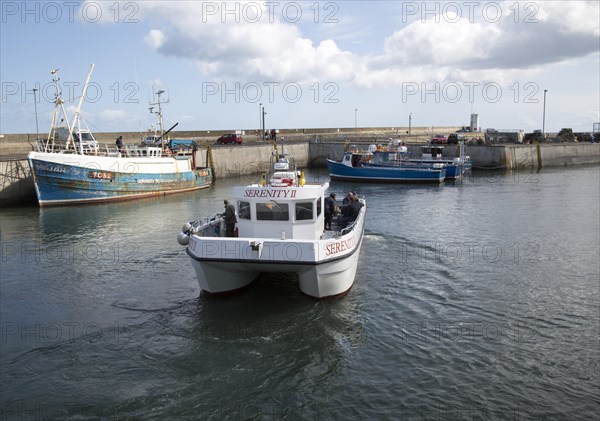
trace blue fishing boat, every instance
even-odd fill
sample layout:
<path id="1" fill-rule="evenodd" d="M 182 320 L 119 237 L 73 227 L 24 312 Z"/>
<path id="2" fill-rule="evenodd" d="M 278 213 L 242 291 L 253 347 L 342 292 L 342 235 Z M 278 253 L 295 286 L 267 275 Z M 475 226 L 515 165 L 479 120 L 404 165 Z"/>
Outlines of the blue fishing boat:
<path id="1" fill-rule="evenodd" d="M 445 179 L 446 171 L 443 164 L 429 165 L 422 165 L 415 163 L 407 163 L 402 161 L 396 152 L 384 151 L 374 151 L 366 154 L 359 152 L 346 152 L 341 162 L 339 162 L 328 159 L 327 163 L 330 176 L 333 179 L 363 181 L 388 182 L 419 182 L 440 183 Z"/>
<path id="2" fill-rule="evenodd" d="M 174 153 L 162 142 L 161 146 L 122 145 L 119 141 L 114 147 L 100 146 L 81 117 L 80 110 L 94 66 L 92 64 L 75 116 L 69 125 L 58 81 L 57 71 L 52 71 L 56 88 L 55 106 L 50 131 L 46 140 L 37 139 L 37 150 L 29 153 L 28 160 L 33 176 L 39 206 L 61 205 L 104 202 L 126 200 L 166 194 L 185 192 L 209 187 L 212 182 L 212 174 L 210 168 L 196 166 L 196 149 Z"/>

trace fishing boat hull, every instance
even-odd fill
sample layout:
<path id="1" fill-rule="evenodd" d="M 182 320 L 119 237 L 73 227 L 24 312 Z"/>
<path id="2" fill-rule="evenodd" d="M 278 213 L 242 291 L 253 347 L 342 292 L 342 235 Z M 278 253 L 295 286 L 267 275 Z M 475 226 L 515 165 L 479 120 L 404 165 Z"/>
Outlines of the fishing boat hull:
<path id="1" fill-rule="evenodd" d="M 472 166 L 471 162 L 466 162 L 463 164 L 445 163 L 446 175 L 446 179 L 457 179 L 462 177 L 466 172 L 470 170 Z"/>
<path id="2" fill-rule="evenodd" d="M 193 169 L 189 157 L 131 157 L 116 157 L 38 152 L 30 152 L 28 158 L 29 164 L 32 171 L 39 206 L 48 206 L 119 201 L 195 190 L 209 187 L 212 180 L 210 169 Z"/>
<path id="3" fill-rule="evenodd" d="M 379 166 L 373 165 L 349 166 L 343 163 L 334 161 L 328 159 L 327 161 L 330 178 L 335 179 L 361 181 L 386 182 L 423 182 L 438 183 L 443 181 L 446 176 L 446 172 L 444 168 L 415 167 L 407 166 Z"/>

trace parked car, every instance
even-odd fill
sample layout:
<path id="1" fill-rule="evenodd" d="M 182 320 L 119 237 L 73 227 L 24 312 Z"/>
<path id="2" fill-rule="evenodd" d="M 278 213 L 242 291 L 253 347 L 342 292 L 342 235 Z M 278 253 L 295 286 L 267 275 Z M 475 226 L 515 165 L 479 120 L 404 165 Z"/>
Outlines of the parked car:
<path id="1" fill-rule="evenodd" d="M 456 133 L 467 133 L 471 131 L 469 130 L 471 129 L 467 128 L 464 127 L 456 131 Z"/>
<path id="2" fill-rule="evenodd" d="M 225 134 L 218 138 L 216 143 L 219 144 L 229 144 L 233 143 L 237 144 L 241 144 L 243 143 L 243 139 L 241 135 L 237 134 Z"/>
<path id="3" fill-rule="evenodd" d="M 148 135 L 143 139 L 142 143 L 146 146 L 156 146 L 161 144 L 161 137 L 157 135 Z"/>
<path id="4" fill-rule="evenodd" d="M 464 135 L 453 133 L 448 136 L 447 143 L 450 144 L 458 144 L 459 141 L 465 139 Z"/>
<path id="5" fill-rule="evenodd" d="M 448 138 L 444 135 L 436 135 L 431 139 L 431 143 L 434 144 L 447 144 L 448 142 Z"/>

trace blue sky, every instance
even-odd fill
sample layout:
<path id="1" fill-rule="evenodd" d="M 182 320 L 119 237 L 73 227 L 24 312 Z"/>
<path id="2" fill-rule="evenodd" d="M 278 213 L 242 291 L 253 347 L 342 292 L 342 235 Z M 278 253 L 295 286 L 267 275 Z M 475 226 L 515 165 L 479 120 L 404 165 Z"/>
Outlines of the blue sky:
<path id="1" fill-rule="evenodd" d="M 166 89 L 170 102 L 164 109 L 166 127 L 178 122 L 178 130 L 258 129 L 260 102 L 265 106 L 267 128 L 406 126 L 411 112 L 413 126 L 468 125 L 470 112 L 479 113 L 481 128 L 541 130 L 543 113 L 543 93 L 546 89 L 546 132 L 570 127 L 577 131 L 591 131 L 594 122 L 600 122 L 600 11 L 598 2 L 543 2 L 493 1 L 438 2 L 384 1 L 266 2 L 176 1 L 79 1 L 29 2 L 1 0 L 0 65 L 2 89 L 0 133 L 35 133 L 35 115 L 32 88 L 40 88 L 37 106 L 40 131 L 47 132 L 52 110 L 51 70 L 58 67 L 69 114 L 73 112 L 91 63 L 95 64 L 91 85 L 82 113 L 94 131 L 146 131 L 156 119 L 147 109 L 153 90 Z"/>

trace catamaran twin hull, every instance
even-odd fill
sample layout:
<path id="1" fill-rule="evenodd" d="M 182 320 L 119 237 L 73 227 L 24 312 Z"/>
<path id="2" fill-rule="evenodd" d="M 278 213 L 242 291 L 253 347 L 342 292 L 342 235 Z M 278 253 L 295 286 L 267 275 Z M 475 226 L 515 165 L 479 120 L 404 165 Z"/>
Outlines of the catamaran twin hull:
<path id="1" fill-rule="evenodd" d="M 240 289 L 251 283 L 261 272 L 274 273 L 294 273 L 298 275 L 300 290 L 311 297 L 321 298 L 342 294 L 350 289 L 354 281 L 363 237 L 366 208 L 364 206 L 352 229 L 344 235 L 321 240 L 288 240 L 243 238 L 204 237 L 191 234 L 186 252 L 191 257 L 200 288 L 208 293 L 217 294 Z"/>
<path id="2" fill-rule="evenodd" d="M 131 158 L 37 152 L 30 152 L 28 158 L 32 171 L 39 204 L 43 206 L 116 201 L 183 192 L 209 187 L 212 180 L 211 171 L 207 168 L 192 170 L 188 156 L 181 159 L 174 157 L 135 157 Z"/>

